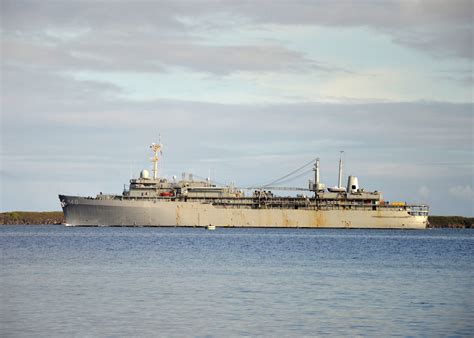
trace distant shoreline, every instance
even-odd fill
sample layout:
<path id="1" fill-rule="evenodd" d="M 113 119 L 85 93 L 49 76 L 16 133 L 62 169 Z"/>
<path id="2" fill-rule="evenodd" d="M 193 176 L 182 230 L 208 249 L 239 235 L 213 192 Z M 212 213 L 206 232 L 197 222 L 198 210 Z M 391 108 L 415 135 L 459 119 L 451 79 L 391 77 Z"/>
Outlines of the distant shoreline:
<path id="1" fill-rule="evenodd" d="M 61 224 L 64 222 L 64 216 L 62 211 L 38 212 L 16 211 L 6 212 L 0 213 L 0 225 L 38 225 Z"/>
<path id="2" fill-rule="evenodd" d="M 0 225 L 39 225 L 62 224 L 64 220 L 63 212 L 59 211 L 41 212 L 11 211 L 13 212 L 6 212 L 0 213 Z M 474 228 L 474 217 L 450 216 L 429 216 L 430 228 Z"/>

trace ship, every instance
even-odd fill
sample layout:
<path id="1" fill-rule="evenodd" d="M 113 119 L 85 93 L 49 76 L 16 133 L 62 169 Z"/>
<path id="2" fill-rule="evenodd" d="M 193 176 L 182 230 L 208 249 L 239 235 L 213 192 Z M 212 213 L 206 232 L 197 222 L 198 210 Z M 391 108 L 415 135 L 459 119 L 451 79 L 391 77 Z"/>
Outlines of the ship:
<path id="1" fill-rule="evenodd" d="M 427 205 L 385 201 L 380 191 L 366 191 L 360 187 L 358 177 L 348 176 L 346 187 L 342 186 L 343 151 L 340 155 L 338 185 L 334 187 L 328 187 L 320 181 L 320 159 L 316 158 L 311 164 L 314 177 L 309 180 L 308 188 L 293 188 L 261 186 L 240 188 L 231 183 L 226 185 L 213 183 L 209 178 L 197 178 L 190 174 L 183 173 L 180 181 L 174 176 L 170 179 L 158 176 L 158 163 L 162 154 L 162 143 L 152 143 L 150 147 L 153 153 L 152 159 L 153 164 L 152 175 L 145 169 L 141 171 L 138 178 L 132 178 L 121 194 L 98 194 L 94 197 L 59 195 L 66 226 L 120 226 L 143 227 L 147 226 L 166 227 L 200 227 L 209 229 L 230 227 L 279 228 L 360 228 L 383 229 L 425 229 L 428 225 L 428 217 L 429 209 Z M 276 193 L 274 189 L 287 190 L 301 190 L 289 196 L 282 196 Z"/>

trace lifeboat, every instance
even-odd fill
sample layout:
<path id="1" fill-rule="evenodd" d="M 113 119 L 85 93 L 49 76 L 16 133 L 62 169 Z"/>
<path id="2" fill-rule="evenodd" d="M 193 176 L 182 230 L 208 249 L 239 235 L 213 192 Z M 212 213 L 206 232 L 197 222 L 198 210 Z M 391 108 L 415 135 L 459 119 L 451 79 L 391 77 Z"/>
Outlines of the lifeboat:
<path id="1" fill-rule="evenodd" d="M 330 192 L 337 192 L 339 193 L 346 192 L 346 191 L 345 187 L 329 187 L 326 189 Z"/>

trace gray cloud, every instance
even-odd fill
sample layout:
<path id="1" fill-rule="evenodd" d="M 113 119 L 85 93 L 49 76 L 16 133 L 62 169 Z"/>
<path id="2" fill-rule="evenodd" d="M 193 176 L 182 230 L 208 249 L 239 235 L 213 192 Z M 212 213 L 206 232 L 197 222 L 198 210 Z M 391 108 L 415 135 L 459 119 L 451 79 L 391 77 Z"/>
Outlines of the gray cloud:
<path id="1" fill-rule="evenodd" d="M 337 69 L 323 66 L 299 53 L 277 45 L 271 44 L 227 46 L 214 46 L 180 42 L 167 42 L 141 36 L 136 36 L 130 39 L 112 34 L 99 34 L 92 37 L 77 38 L 72 42 L 62 42 L 58 41 L 54 43 L 22 40 L 14 38 L 5 38 L 2 45 L 4 59 L 4 63 L 40 67 L 53 71 L 80 70 L 155 72 L 164 72 L 168 66 L 178 66 L 204 72 L 219 74 L 226 74 L 237 71 L 303 71 L 312 70 L 333 71 Z"/>
<path id="2" fill-rule="evenodd" d="M 4 1 L 3 6 L 3 26 L 4 36 L 2 45 L 5 63 L 13 62 L 17 64 L 32 65 L 53 70 L 83 70 L 157 72 L 163 72 L 167 66 L 177 66 L 210 73 L 225 74 L 237 71 L 280 71 L 335 70 L 318 64 L 300 53 L 275 44 L 220 45 L 208 45 L 194 35 L 192 25 L 182 23 L 180 18 L 204 15 L 214 12 L 211 5 L 183 2 L 170 2 L 156 3 L 147 1 L 131 4 L 127 2 L 117 1 L 88 2 L 84 1 L 61 2 L 51 1 L 40 2 L 30 1 Z"/>
<path id="3" fill-rule="evenodd" d="M 211 27 L 210 34 L 222 25 L 227 29 L 237 26 L 250 26 L 269 23 L 288 25 L 315 25 L 349 27 L 363 26 L 391 35 L 394 42 L 439 56 L 472 58 L 472 1 L 466 1 L 405 1 L 364 2 L 318 1 L 204 1 L 200 2 L 178 1 L 139 1 L 132 4 L 125 1 L 12 1 L 2 1 L 3 63 L 13 62 L 52 69 L 63 68 L 78 70 L 112 70 L 145 72 L 164 72 L 169 65 L 218 74 L 227 74 L 238 71 L 344 71 L 336 67 L 324 66 L 300 53 L 281 46 L 275 43 L 236 45 L 209 45 L 193 32 L 198 28 Z M 225 18 L 213 23 L 212 15 Z"/>
<path id="4" fill-rule="evenodd" d="M 107 29 L 117 27 L 170 27 L 174 30 L 180 29 L 186 30 L 189 25 L 180 18 L 189 17 L 208 19 L 210 14 L 225 14 L 236 17 L 240 20 L 247 19 L 255 19 L 261 22 L 289 24 L 312 24 L 342 26 L 367 26 L 393 28 L 439 25 L 456 26 L 468 26 L 472 24 L 473 4 L 468 0 L 444 1 L 440 0 L 408 1 L 360 1 L 356 3 L 349 1 L 282 1 L 262 0 L 257 2 L 250 0 L 236 2 L 232 0 L 206 0 L 195 2 L 185 0 L 136 1 L 132 4 L 128 1 L 115 0 L 111 1 L 92 1 L 86 0 L 65 2 L 48 0 L 39 2 L 32 0 L 3 0 L 4 27 L 15 28 L 40 28 L 60 26 L 65 27 L 80 27 L 89 26 Z"/>
<path id="5" fill-rule="evenodd" d="M 89 0 L 64 1 L 48 0 L 43 1 L 27 0 L 5 0 L 1 2 L 2 14 L 2 26 L 10 32 L 21 30 L 31 33 L 35 31 L 60 28 L 72 30 L 96 29 L 100 31 L 128 31 L 127 28 L 138 29 L 145 29 L 149 27 L 158 28 L 165 32 L 173 32 L 187 30 L 186 26 L 178 20 L 178 14 L 183 13 L 199 13 L 199 6 L 187 6 L 183 3 L 171 1 L 137 1 L 133 3 L 117 0 L 103 0 L 99 1 Z"/>
<path id="6" fill-rule="evenodd" d="M 117 66 L 125 64 L 133 64 L 129 69 L 135 67 L 135 71 L 140 69 L 136 67 L 138 59 L 146 71 L 152 71 L 161 65 L 173 66 L 173 65 L 211 73 L 224 74 L 236 71 L 267 71 L 317 69 L 321 68 L 314 61 L 307 59 L 300 53 L 275 45 L 212 46 L 189 43 L 180 43 L 153 41 L 138 39 L 129 42 L 111 43 L 103 45 L 101 41 L 97 44 L 81 43 L 77 44 L 78 50 L 94 50 L 97 56 L 114 61 Z M 131 59 L 130 63 L 126 61 Z"/>
<path id="7" fill-rule="evenodd" d="M 438 76 L 440 80 L 446 80 L 455 82 L 463 86 L 468 86 L 472 87 L 474 84 L 474 76 L 473 69 L 453 69 L 455 70 L 451 70 L 439 71 L 439 76 Z"/>
<path id="8" fill-rule="evenodd" d="M 2 106 L 2 123 L 8 127 L 3 134 L 13 142 L 19 129 L 37 127 L 65 130 L 89 131 L 106 128 L 103 133 L 114 133 L 132 128 L 138 130 L 150 129 L 150 121 L 159 121 L 155 129 L 179 131 L 191 139 L 196 136 L 203 142 L 214 143 L 214 137 L 222 137 L 226 140 L 230 135 L 250 145 L 266 139 L 273 141 L 285 137 L 314 142 L 316 131 L 318 140 L 330 140 L 324 147 L 337 142 L 343 134 L 344 141 L 354 145 L 370 143 L 372 148 L 416 146 L 449 150 L 471 150 L 473 141 L 472 118 L 472 105 L 435 102 L 367 103 L 335 104 L 313 103 L 256 105 L 242 104 L 218 104 L 172 100 L 132 101 L 116 98 L 121 89 L 109 84 L 93 81 L 77 81 L 67 77 L 32 69 L 4 67 L 3 79 L 8 85 L 3 89 Z M 201 130 L 213 129 L 212 135 L 199 135 Z M 249 134 L 245 139 L 238 136 L 242 130 Z M 309 148 L 298 145 L 303 152 Z M 241 152 L 247 152 L 248 148 L 243 147 Z M 293 145 L 286 151 L 293 152 Z"/>
<path id="9" fill-rule="evenodd" d="M 411 47 L 415 48 L 421 51 L 428 52 L 440 57 L 459 57 L 469 59 L 473 59 L 473 32 L 472 27 L 465 26 L 467 27 L 456 27 L 447 29 L 439 28 L 414 30 L 410 32 L 405 32 L 401 31 L 394 34 L 394 42 Z"/>
<path id="10" fill-rule="evenodd" d="M 259 22 L 294 25 L 308 24 L 312 25 L 351 27 L 357 26 L 368 27 L 392 36 L 394 42 L 438 55 L 443 56 L 454 56 L 471 59 L 473 55 L 473 2 L 469 0 L 446 1 L 438 0 L 412 1 L 362 1 L 358 2 L 346 1 L 300 1 L 276 2 L 271 0 L 260 2 L 258 6 L 252 1 L 245 2 L 245 5 L 233 3 L 232 11 L 244 13 L 245 16 Z"/>

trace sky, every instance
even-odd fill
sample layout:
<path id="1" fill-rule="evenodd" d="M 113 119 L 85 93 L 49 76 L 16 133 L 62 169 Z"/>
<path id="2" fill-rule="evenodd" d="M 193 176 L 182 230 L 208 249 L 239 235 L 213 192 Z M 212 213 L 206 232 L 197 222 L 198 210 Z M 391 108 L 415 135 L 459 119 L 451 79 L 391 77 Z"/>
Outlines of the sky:
<path id="1" fill-rule="evenodd" d="M 24 210 L 60 210 L 58 193 L 91 196 L 100 193 L 121 193 L 124 185 L 144 168 L 151 169 L 149 144 L 161 140 L 164 149 L 159 173 L 166 178 L 188 172 L 226 184 L 232 182 L 241 187 L 263 184 L 281 176 L 317 157 L 321 159 L 321 180 L 328 186 L 336 186 L 339 151 L 345 150 L 344 176 L 357 175 L 362 188 L 382 191 L 385 200 L 429 204 L 431 214 L 474 216 L 473 1 L 338 1 L 281 0 L 265 1 L 118 1 L 1 0 L 1 155 L 1 211 Z M 312 174 L 285 185 L 306 187 Z"/>

